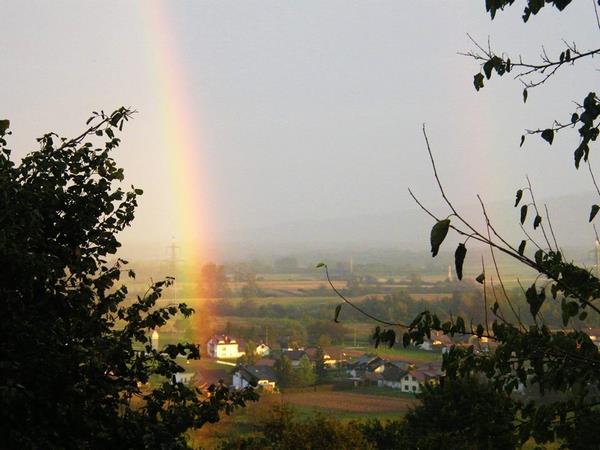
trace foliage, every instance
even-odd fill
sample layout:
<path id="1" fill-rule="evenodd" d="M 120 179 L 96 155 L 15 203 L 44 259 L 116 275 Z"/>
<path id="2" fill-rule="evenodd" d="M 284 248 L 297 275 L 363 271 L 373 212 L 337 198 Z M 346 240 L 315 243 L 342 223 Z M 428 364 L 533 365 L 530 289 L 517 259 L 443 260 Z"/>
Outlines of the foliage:
<path id="1" fill-rule="evenodd" d="M 259 426 L 259 432 L 251 435 L 232 439 L 222 444 L 219 450 L 232 450 L 236 449 L 255 450 L 269 449 L 274 450 L 319 450 L 325 448 L 335 450 L 370 450 L 375 447 L 367 440 L 358 427 L 353 424 L 345 424 L 337 420 L 318 414 L 302 420 L 297 417 L 294 410 L 284 405 L 280 407 L 274 407 L 271 413 Z"/>
<path id="2" fill-rule="evenodd" d="M 291 386 L 294 382 L 294 378 L 293 369 L 290 361 L 288 357 L 282 354 L 276 361 L 274 365 L 274 370 L 277 375 L 278 385 L 283 388 Z"/>
<path id="3" fill-rule="evenodd" d="M 316 376 L 315 369 L 310 361 L 307 356 L 303 356 L 300 360 L 299 366 L 293 373 L 294 384 L 299 387 L 303 387 L 310 386 L 314 385 L 316 381 Z"/>
<path id="4" fill-rule="evenodd" d="M 198 346 L 190 344 L 167 345 L 159 351 L 152 348 L 148 335 L 176 314 L 188 317 L 194 311 L 182 303 L 158 308 L 156 304 L 164 289 L 173 282 L 172 278 L 153 283 L 144 295 L 130 300 L 126 286 L 119 284 L 122 274 L 135 278 L 135 272 L 125 270 L 127 262 L 119 258 L 110 263 L 120 245 L 115 235 L 132 223 L 140 189 L 123 190 L 119 185 L 125 176 L 110 155 L 121 142 L 117 135 L 133 113 L 122 107 L 111 114 L 95 113 L 88 121 L 88 128 L 79 136 L 71 140 L 49 133 L 38 139 L 40 149 L 29 154 L 18 164 L 11 160 L 7 142 L 9 121 L 0 120 L 0 265 L 0 313 L 3 323 L 0 332 L 0 418 L 4 446 L 11 448 L 186 448 L 184 434 L 187 429 L 219 420 L 219 411 L 229 412 L 257 396 L 252 390 L 231 394 L 224 385 L 211 386 L 206 393 L 170 380 L 182 370 L 175 357 L 199 358 Z M 160 380 L 154 389 L 145 384 L 151 379 Z M 91 140 L 105 138 L 103 145 L 96 146 Z"/>
<path id="5" fill-rule="evenodd" d="M 317 349 L 315 359 L 315 374 L 318 380 L 321 381 L 325 379 L 327 375 L 325 364 L 324 353 L 323 348 L 319 346 Z"/>
<path id="6" fill-rule="evenodd" d="M 374 447 L 379 450 L 391 450 L 400 447 L 404 441 L 404 429 L 405 431 L 404 421 L 390 421 L 382 422 L 376 419 L 372 419 L 365 422 L 354 422 L 353 424 Z"/>
<path id="7" fill-rule="evenodd" d="M 203 297 L 212 298 L 220 298 L 230 296 L 230 290 L 227 284 L 227 279 L 224 266 L 217 265 L 213 263 L 209 263 L 202 266 L 200 276 L 201 274 L 201 293 Z"/>
<path id="8" fill-rule="evenodd" d="M 484 450 L 516 448 L 517 438 L 513 423 L 515 419 L 515 408 L 513 403 L 504 392 L 497 392 L 490 386 L 471 377 L 466 377 L 458 380 L 442 379 L 439 384 L 425 385 L 422 393 L 417 395 L 421 403 L 407 414 L 402 432 L 402 448 L 411 449 L 429 449 Z"/>
<path id="9" fill-rule="evenodd" d="M 595 303 L 600 296 L 600 279 L 592 271 L 566 259 L 555 237 L 547 209 L 537 202 L 531 182 L 516 191 L 515 205 L 524 235 L 520 242 L 513 243 L 504 238 L 489 219 L 484 201 L 477 195 L 485 222 L 483 231 L 472 225 L 457 209 L 448 197 L 440 180 L 427 133 L 422 129 L 436 184 L 449 211 L 447 217 L 437 217 L 408 190 L 415 201 L 434 221 L 430 237 L 432 253 L 435 257 L 449 232 L 465 237 L 455 252 L 456 270 L 461 276 L 469 239 L 489 247 L 492 269 L 488 272 L 482 260 L 482 272 L 474 279 L 482 285 L 483 301 L 479 318 L 442 314 L 425 309 L 410 323 L 383 319 L 349 300 L 330 283 L 333 290 L 354 310 L 380 323 L 374 336 L 377 344 L 396 345 L 396 330 L 402 329 L 404 346 L 422 342 L 435 330 L 451 336 L 466 335 L 492 340 L 495 350 L 481 353 L 474 347 L 454 347 L 444 357 L 445 383 L 436 391 L 429 391 L 427 395 L 441 394 L 440 400 L 448 396 L 460 404 L 463 395 L 469 395 L 471 387 L 462 383 L 476 374 L 485 378 L 496 395 L 512 394 L 512 406 L 518 419 L 517 431 L 520 444 L 534 438 L 537 443 L 562 442 L 568 448 L 598 448 L 593 436 L 599 425 L 600 385 L 600 352 L 585 329 L 598 321 L 600 309 Z M 476 50 L 465 54 L 479 63 L 479 69 L 472 81 L 477 92 L 493 77 L 510 76 L 521 81 L 525 88 L 522 93 L 523 101 L 527 101 L 530 90 L 549 82 L 558 71 L 600 54 L 600 48 L 584 50 L 563 40 L 564 49 L 553 58 L 543 49 L 540 61 L 531 62 L 522 57 L 511 59 L 507 53 L 495 53 L 490 46 L 484 47 L 471 38 Z M 525 132 L 519 141 L 522 147 L 527 135 L 537 136 L 550 145 L 556 144 L 556 134 L 577 130 L 574 147 L 574 167 L 586 164 L 599 197 L 600 193 L 589 158 L 591 147 L 600 133 L 600 101 L 595 92 L 589 92 L 563 120 L 555 120 L 553 124 Z M 531 285 L 521 288 L 528 312 L 522 315 L 513 295 L 505 288 L 496 258 L 499 252 L 538 272 L 539 276 Z M 525 22 L 547 5 L 561 11 L 571 4 L 571 0 L 528 0 L 522 17 Z M 475 448 L 487 448 L 485 442 L 477 440 L 477 430 L 461 426 L 457 415 L 448 433 L 469 433 Z M 485 0 L 486 9 L 493 19 L 498 12 L 514 4 L 514 0 Z M 433 407 L 429 416 L 410 415 L 407 419 L 408 426 L 424 425 L 439 417 Z M 449 435 L 424 444 L 419 448 L 447 447 Z M 600 209 L 595 203 L 584 220 L 592 222 Z M 549 323 L 544 314 L 557 311 L 560 323 Z M 519 399 L 514 390 L 523 385 L 525 395 Z M 472 404 L 462 402 L 462 412 L 470 411 Z M 600 29 L 596 2 L 592 2 L 597 24 Z"/>

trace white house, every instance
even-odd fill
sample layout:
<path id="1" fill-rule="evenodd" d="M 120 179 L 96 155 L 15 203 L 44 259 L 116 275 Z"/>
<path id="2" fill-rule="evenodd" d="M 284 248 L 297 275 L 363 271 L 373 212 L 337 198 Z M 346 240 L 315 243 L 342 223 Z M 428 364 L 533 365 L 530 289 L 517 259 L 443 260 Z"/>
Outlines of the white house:
<path id="1" fill-rule="evenodd" d="M 195 377 L 195 373 L 191 372 L 179 372 L 174 374 L 174 382 L 177 383 L 189 384 L 194 378 Z"/>
<path id="2" fill-rule="evenodd" d="M 419 380 L 420 376 L 414 371 L 410 371 L 404 375 L 400 381 L 402 392 L 418 393 L 422 392 L 421 391 L 421 381 Z"/>
<path id="3" fill-rule="evenodd" d="M 428 351 L 432 351 L 433 350 L 433 346 L 432 341 L 425 339 L 424 339 L 423 343 L 419 344 L 417 347 L 422 350 Z"/>
<path id="4" fill-rule="evenodd" d="M 209 357 L 219 359 L 236 359 L 245 354 L 245 352 L 239 350 L 239 345 L 237 340 L 228 336 L 223 335 L 221 336 L 214 336 L 207 342 L 207 353 Z"/>
<path id="5" fill-rule="evenodd" d="M 263 343 L 261 343 L 261 344 L 257 346 L 255 350 L 255 354 L 260 357 L 268 356 L 270 353 L 270 347 L 267 345 Z"/>
<path id="6" fill-rule="evenodd" d="M 253 365 L 255 366 L 240 366 L 233 375 L 233 379 L 232 384 L 235 389 L 243 389 L 249 386 L 255 386 L 263 390 L 273 391 L 276 387 L 276 376 L 272 368 L 267 366 Z"/>
<path id="7" fill-rule="evenodd" d="M 403 378 L 408 374 L 407 370 L 401 368 L 394 364 L 386 363 L 383 371 L 381 379 L 378 380 L 378 387 L 388 387 L 394 389 L 402 389 L 402 384 Z"/>
<path id="8" fill-rule="evenodd" d="M 429 364 L 429 365 L 410 371 L 401 379 L 401 388 L 403 392 L 420 393 L 423 384 L 428 383 L 437 382 L 442 373 L 441 369 L 435 364 Z"/>

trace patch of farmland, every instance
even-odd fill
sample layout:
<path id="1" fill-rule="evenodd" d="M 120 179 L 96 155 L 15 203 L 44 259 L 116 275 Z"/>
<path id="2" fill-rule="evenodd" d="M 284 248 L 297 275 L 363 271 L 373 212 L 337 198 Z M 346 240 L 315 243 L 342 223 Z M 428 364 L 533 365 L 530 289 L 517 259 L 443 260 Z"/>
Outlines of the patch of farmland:
<path id="1" fill-rule="evenodd" d="M 257 281 L 257 286 L 264 289 L 285 290 L 314 290 L 328 286 L 328 282 L 321 280 L 269 280 L 267 281 Z M 340 289 L 346 287 L 347 283 L 346 281 L 333 281 L 334 286 Z"/>
<path id="2" fill-rule="evenodd" d="M 336 411 L 366 413 L 377 413 L 406 412 L 410 407 L 415 405 L 419 400 L 403 397 L 388 397 L 376 395 L 370 395 L 347 392 L 339 392 L 335 391 L 327 392 L 320 391 L 316 392 L 308 392 L 283 393 L 282 396 L 283 401 L 295 406 L 306 407 Z"/>
<path id="3" fill-rule="evenodd" d="M 451 298 L 452 293 L 409 293 L 410 297 L 414 300 L 419 301 L 419 300 L 430 301 L 438 301 Z"/>

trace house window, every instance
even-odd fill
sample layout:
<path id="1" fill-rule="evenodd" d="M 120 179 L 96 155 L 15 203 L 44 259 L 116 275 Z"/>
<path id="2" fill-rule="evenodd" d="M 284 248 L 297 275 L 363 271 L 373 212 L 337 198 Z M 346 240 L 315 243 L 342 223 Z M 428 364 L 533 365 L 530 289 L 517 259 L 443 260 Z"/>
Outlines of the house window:
<path id="1" fill-rule="evenodd" d="M 416 391 L 416 386 L 413 385 L 412 388 L 413 391 Z"/>
<path id="2" fill-rule="evenodd" d="M 409 380 L 409 376 L 405 376 L 404 378 L 407 382 Z"/>
<path id="3" fill-rule="evenodd" d="M 404 390 L 408 390 L 408 386 L 406 384 L 404 387 Z"/>

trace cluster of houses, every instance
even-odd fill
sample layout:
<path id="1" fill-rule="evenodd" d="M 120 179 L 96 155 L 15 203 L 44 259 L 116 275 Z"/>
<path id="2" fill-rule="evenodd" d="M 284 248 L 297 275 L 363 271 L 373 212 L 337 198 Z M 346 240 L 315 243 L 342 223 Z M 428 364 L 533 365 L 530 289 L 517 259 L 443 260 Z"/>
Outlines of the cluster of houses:
<path id="1" fill-rule="evenodd" d="M 355 386 L 374 386 L 392 388 L 408 393 L 420 393 L 424 384 L 435 382 L 442 376 L 441 360 L 418 366 L 405 361 L 386 360 L 374 354 L 364 354 L 355 358 L 347 359 L 345 354 L 334 355 L 330 352 L 323 352 L 323 362 L 326 369 L 338 369 L 340 374 L 344 373 L 346 382 Z M 279 349 L 273 350 L 263 342 L 255 348 L 256 361 L 252 365 L 237 364 L 232 361 L 244 355 L 244 351 L 239 350 L 245 345 L 241 340 L 225 335 L 215 335 L 207 343 L 207 356 L 219 360 L 230 360 L 229 364 L 234 367 L 231 386 L 235 389 L 243 389 L 250 385 L 257 386 L 264 391 L 277 391 L 277 377 L 274 367 L 277 359 L 286 356 L 293 370 L 299 368 L 304 360 L 315 366 L 318 358 L 318 349 L 314 347 L 293 349 L 284 345 Z M 196 374 L 192 372 L 177 373 L 174 381 L 186 383 L 192 382 Z M 158 335 L 152 335 L 152 341 L 158 343 Z"/>
<path id="2" fill-rule="evenodd" d="M 236 359 L 244 355 L 246 353 L 240 349 L 244 347 L 243 341 L 234 338 L 226 335 L 216 335 L 211 337 L 207 343 L 207 353 L 208 357 L 216 359 Z M 260 356 L 269 355 L 270 349 L 266 344 L 262 343 L 256 347 L 255 354 Z"/>
<path id="3" fill-rule="evenodd" d="M 396 389 L 409 393 L 420 393 L 424 383 L 436 382 L 442 374 L 441 361 L 431 362 L 418 367 L 405 361 L 389 361 L 375 355 L 365 354 L 353 360 L 346 361 L 342 354 L 336 358 L 325 351 L 323 361 L 326 369 L 332 369 L 336 368 L 344 371 L 347 381 L 355 386 L 364 385 L 371 385 Z M 317 358 L 317 347 L 296 349 L 284 348 L 273 351 L 265 344 L 261 344 L 256 350 L 255 354 L 259 359 L 252 365 L 237 365 L 233 375 L 232 387 L 236 389 L 242 389 L 250 385 L 257 386 L 263 390 L 272 391 L 277 390 L 277 377 L 274 367 L 277 358 L 284 356 L 289 360 L 292 368 L 299 368 L 304 358 L 314 366 Z M 209 342 L 207 348 L 209 356 L 215 358 L 224 358 L 244 354 L 238 350 L 239 340 L 222 336 L 215 336 Z"/>
<path id="4" fill-rule="evenodd" d="M 364 354 L 347 365 L 346 369 L 349 376 L 349 380 L 356 386 L 361 385 L 374 385 L 380 387 L 386 387 L 399 390 L 409 393 L 420 393 L 423 385 L 427 383 L 436 382 L 442 376 L 441 361 L 430 362 L 424 365 L 418 367 L 405 361 L 388 361 L 378 356 L 369 354 Z"/>
<path id="5" fill-rule="evenodd" d="M 263 390 L 272 391 L 277 390 L 277 377 L 274 368 L 277 359 L 285 356 L 289 361 L 292 369 L 298 369 L 304 361 L 309 363 L 314 367 L 317 362 L 317 355 L 318 349 L 314 347 L 295 349 L 284 347 L 275 351 L 270 351 L 266 354 L 260 355 L 257 352 L 257 356 L 263 356 L 251 365 L 238 365 L 233 375 L 232 387 L 236 389 L 242 389 L 250 385 L 255 385 Z M 328 352 L 323 353 L 323 361 L 325 368 L 333 368 L 337 366 L 338 360 L 332 357 Z"/>

